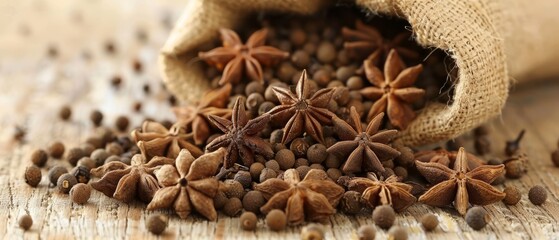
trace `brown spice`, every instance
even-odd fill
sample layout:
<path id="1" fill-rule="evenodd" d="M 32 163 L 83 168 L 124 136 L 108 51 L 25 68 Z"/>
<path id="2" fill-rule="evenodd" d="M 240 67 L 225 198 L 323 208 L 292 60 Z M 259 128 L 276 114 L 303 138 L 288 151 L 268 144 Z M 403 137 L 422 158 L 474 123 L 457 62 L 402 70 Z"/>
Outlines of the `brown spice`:
<path id="1" fill-rule="evenodd" d="M 232 217 L 236 216 L 242 212 L 243 208 L 243 206 L 241 201 L 239 198 L 233 197 L 234 198 L 229 198 L 228 200 L 222 209 L 222 212 L 228 216 Z"/>
<path id="2" fill-rule="evenodd" d="M 555 167 L 559 167 L 559 149 L 557 150 L 555 150 L 551 155 L 551 159 Z"/>
<path id="3" fill-rule="evenodd" d="M 127 130 L 128 127 L 130 122 L 129 121 L 128 117 L 124 116 L 119 116 L 115 121 L 115 126 L 118 130 L 122 132 Z"/>
<path id="4" fill-rule="evenodd" d="M 252 212 L 245 212 L 240 216 L 239 220 L 240 224 L 240 228 L 246 231 L 253 231 L 256 229 L 258 220 L 256 214 L 255 214 Z"/>
<path id="5" fill-rule="evenodd" d="M 342 175 L 342 173 L 339 169 L 335 168 L 329 168 L 326 172 L 329 178 L 336 182 Z"/>
<path id="6" fill-rule="evenodd" d="M 326 64 L 333 62 L 336 58 L 336 52 L 337 54 L 335 47 L 331 42 L 326 42 L 326 41 L 319 44 L 317 51 L 316 56 L 319 61 Z"/>
<path id="7" fill-rule="evenodd" d="M 108 154 L 113 155 L 119 156 L 123 154 L 124 151 L 121 145 L 116 142 L 111 142 L 106 145 L 105 150 L 106 150 Z"/>
<path id="8" fill-rule="evenodd" d="M 503 191 L 506 195 L 504 199 L 502 200 L 505 204 L 510 205 L 516 205 L 521 199 L 521 194 L 517 188 L 513 186 L 507 186 Z"/>
<path id="9" fill-rule="evenodd" d="M 249 170 L 250 173 L 253 180 L 255 181 L 259 181 L 262 170 L 265 168 L 264 164 L 263 164 L 259 162 L 254 162 L 256 163 L 251 164 Z"/>
<path id="10" fill-rule="evenodd" d="M 152 233 L 156 235 L 159 235 L 164 232 L 167 227 L 168 221 L 168 217 L 165 216 L 160 214 L 155 214 L 150 216 L 149 216 L 146 222 L 146 228 Z"/>
<path id="11" fill-rule="evenodd" d="M 322 163 L 327 158 L 328 154 L 329 153 L 325 150 L 328 149 L 322 144 L 315 144 L 311 146 L 310 146 L 307 151 L 307 159 L 308 159 L 310 163 Z"/>
<path id="12" fill-rule="evenodd" d="M 33 224 L 33 220 L 31 216 L 28 214 L 22 214 L 18 219 L 18 224 L 21 229 L 26 230 L 30 229 Z"/>
<path id="13" fill-rule="evenodd" d="M 79 204 L 85 204 L 89 200 L 91 193 L 91 187 L 88 185 L 83 183 L 79 183 L 77 184 L 71 188 L 70 193 L 70 197 L 74 203 Z"/>
<path id="14" fill-rule="evenodd" d="M 547 192 L 543 186 L 539 185 L 534 185 L 536 186 L 531 187 L 528 194 L 529 200 L 535 205 L 541 205 L 546 202 L 548 193 Z"/>
<path id="15" fill-rule="evenodd" d="M 521 154 L 510 158 L 503 161 L 505 168 L 505 174 L 507 178 L 517 179 L 518 178 L 522 177 L 527 171 L 528 158 L 527 158 L 526 154 Z"/>
<path id="16" fill-rule="evenodd" d="M 265 163 L 266 168 L 272 169 L 273 170 L 277 173 L 280 172 L 280 167 L 277 161 L 275 160 L 270 160 Z"/>
<path id="17" fill-rule="evenodd" d="M 406 240 L 408 239 L 408 235 L 406 229 L 402 227 L 398 226 L 392 226 L 388 232 L 388 239 L 395 240 Z"/>
<path id="18" fill-rule="evenodd" d="M 269 211 L 267 215 L 266 216 L 265 220 L 268 227 L 270 229 L 273 231 L 281 231 L 285 229 L 287 224 L 287 218 L 284 212 L 280 210 L 276 209 Z"/>
<path id="19" fill-rule="evenodd" d="M 301 239 L 304 240 L 323 240 L 325 236 L 324 232 L 324 228 L 320 225 L 315 223 L 312 223 L 302 228 L 301 233 Z"/>
<path id="20" fill-rule="evenodd" d="M 361 193 L 360 193 L 356 191 L 348 191 L 346 192 L 345 192 L 340 201 L 340 205 L 339 207 L 341 211 L 347 214 L 352 215 L 358 214 L 361 210 L 362 209 L 361 202 Z"/>
<path id="21" fill-rule="evenodd" d="M 506 142 L 505 151 L 504 151 L 507 156 L 512 156 L 519 153 L 520 147 L 520 142 L 524 136 L 525 130 L 522 130 L 519 134 L 516 139 L 512 140 Z"/>
<path id="22" fill-rule="evenodd" d="M 361 193 L 364 201 L 372 208 L 378 205 L 391 205 L 395 211 L 399 212 L 403 211 L 416 202 L 416 198 L 411 194 L 412 186 L 405 183 L 399 182 L 399 178 L 393 175 L 384 180 L 379 180 L 373 173 L 368 173 L 367 178 L 357 177 L 352 179 L 347 186 L 349 190 L 357 191 Z"/>
<path id="23" fill-rule="evenodd" d="M 477 137 L 474 142 L 474 146 L 476 150 L 477 154 L 483 155 L 487 154 L 491 152 L 491 141 L 487 135 L 483 135 L 478 137 Z"/>
<path id="24" fill-rule="evenodd" d="M 101 125 L 103 118 L 104 117 L 102 113 L 98 110 L 93 110 L 90 114 L 90 119 L 93 124 L 93 125 L 97 127 Z"/>
<path id="25" fill-rule="evenodd" d="M 72 148 L 67 152 L 66 156 L 66 160 L 73 166 L 75 166 L 80 159 L 85 156 L 85 154 L 83 150 L 81 148 L 75 147 L 76 148 Z"/>
<path id="26" fill-rule="evenodd" d="M 66 168 L 62 166 L 54 166 L 49 170 L 48 175 L 49 180 L 55 187 L 57 184 L 57 182 L 60 176 L 68 172 Z"/>
<path id="27" fill-rule="evenodd" d="M 357 235 L 359 240 L 374 240 L 376 235 L 376 231 L 373 225 L 363 225 L 359 227 L 357 231 Z"/>
<path id="28" fill-rule="evenodd" d="M 100 166 L 104 164 L 106 159 L 110 156 L 105 149 L 97 149 L 93 151 L 90 158 L 96 162 L 96 166 Z"/>
<path id="29" fill-rule="evenodd" d="M 485 227 L 489 221 L 490 219 L 488 214 L 486 210 L 481 207 L 476 206 L 471 208 L 467 211 L 465 218 L 467 223 L 471 228 L 475 230 L 479 230 Z"/>
<path id="30" fill-rule="evenodd" d="M 38 149 L 34 151 L 31 156 L 31 162 L 35 165 L 39 167 L 43 167 L 46 163 L 48 159 L 48 155 L 47 155 L 46 151 L 45 151 L 41 149 Z"/>
<path id="31" fill-rule="evenodd" d="M 95 160 L 94 160 L 89 157 L 83 157 L 78 161 L 77 166 L 80 166 L 85 167 L 89 170 L 90 170 L 96 167 L 96 163 Z"/>
<path id="32" fill-rule="evenodd" d="M 90 156 L 91 154 L 95 149 L 95 148 L 92 144 L 88 143 L 82 143 L 81 145 L 80 143 L 80 147 L 83 151 L 84 153 L 84 156 Z"/>
<path id="33" fill-rule="evenodd" d="M 221 190 L 225 193 L 228 198 L 235 198 L 242 199 L 245 193 L 243 185 L 240 182 L 228 179 L 220 186 L 220 190 Z"/>
<path id="34" fill-rule="evenodd" d="M 57 181 L 57 186 L 60 192 L 66 194 L 68 194 L 73 186 L 77 184 L 77 180 L 76 179 L 73 175 L 69 173 L 65 173 L 60 176 Z"/>
<path id="35" fill-rule="evenodd" d="M 225 193 L 221 191 L 218 191 L 213 199 L 213 202 L 215 209 L 222 209 L 223 207 L 227 203 L 228 199 Z"/>
<path id="36" fill-rule="evenodd" d="M 60 119 L 64 120 L 65 121 L 69 120 L 69 119 L 71 116 L 72 112 L 69 106 L 65 105 L 59 111 L 59 115 Z"/>
<path id="37" fill-rule="evenodd" d="M 439 222 L 437 216 L 431 213 L 427 213 L 422 216 L 420 221 L 422 225 L 423 229 L 424 229 L 427 231 L 432 231 L 438 226 Z"/>
<path id="38" fill-rule="evenodd" d="M 262 169 L 259 179 L 259 182 L 263 183 L 264 182 L 269 179 L 272 179 L 277 177 L 277 173 L 273 169 L 267 168 L 266 168 Z"/>
<path id="39" fill-rule="evenodd" d="M 241 170 L 236 173 L 234 177 L 234 180 L 238 182 L 246 189 L 250 189 L 252 186 L 252 179 L 251 174 L 247 171 L 243 171 Z"/>
<path id="40" fill-rule="evenodd" d="M 372 214 L 373 222 L 378 226 L 384 229 L 389 229 L 393 224 L 395 220 L 396 216 L 394 210 L 391 206 L 387 205 L 383 205 L 375 208 Z"/>
<path id="41" fill-rule="evenodd" d="M 258 191 L 254 190 L 250 191 L 245 194 L 242 200 L 243 208 L 247 211 L 252 212 L 257 214 L 260 213 L 260 209 L 266 202 L 266 201 L 262 193 Z"/>
<path id="42" fill-rule="evenodd" d="M 283 150 L 279 150 L 275 155 L 275 159 L 279 165 L 280 169 L 282 170 L 286 170 L 293 167 L 295 163 L 295 155 L 291 150 L 287 149 L 281 149 Z"/>
<path id="43" fill-rule="evenodd" d="M 115 88 L 119 88 L 122 82 L 122 80 L 121 76 L 117 75 L 116 75 L 112 77 L 110 83 L 111 81 L 111 85 Z"/>
<path id="44" fill-rule="evenodd" d="M 90 169 L 84 166 L 76 166 L 71 172 L 71 173 L 76 179 L 78 183 L 88 183 L 90 179 Z"/>
<path id="45" fill-rule="evenodd" d="M 32 187 L 37 187 L 41 180 L 42 176 L 42 174 L 40 168 L 34 165 L 32 165 L 27 167 L 26 167 L 24 175 L 25 182 Z"/>

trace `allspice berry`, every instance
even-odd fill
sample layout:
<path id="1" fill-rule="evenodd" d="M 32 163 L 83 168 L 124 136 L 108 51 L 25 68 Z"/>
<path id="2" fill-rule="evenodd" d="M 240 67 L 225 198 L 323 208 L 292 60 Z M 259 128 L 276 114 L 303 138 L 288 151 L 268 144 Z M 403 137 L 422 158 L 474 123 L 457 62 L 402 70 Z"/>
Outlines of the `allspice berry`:
<path id="1" fill-rule="evenodd" d="M 222 210 L 222 212 L 228 216 L 233 217 L 238 215 L 242 211 L 243 207 L 241 200 L 239 198 L 233 197 L 234 198 L 230 198 L 223 207 Z"/>
<path id="2" fill-rule="evenodd" d="M 359 240 L 374 240 L 376 235 L 376 231 L 373 225 L 363 225 L 359 227 L 357 231 L 357 235 Z"/>
<path id="3" fill-rule="evenodd" d="M 291 150 L 287 149 L 282 149 L 277 152 L 275 156 L 275 159 L 279 165 L 280 169 L 282 170 L 286 170 L 293 167 L 295 163 L 295 155 Z"/>
<path id="4" fill-rule="evenodd" d="M 297 158 L 306 157 L 307 151 L 309 147 L 309 145 L 305 140 L 304 138 L 297 138 L 293 140 L 290 145 L 290 149 L 294 154 Z"/>
<path id="5" fill-rule="evenodd" d="M 60 192 L 65 193 L 65 194 L 69 193 L 72 187 L 77 184 L 77 180 L 76 179 L 73 175 L 69 173 L 65 173 L 60 176 L 57 181 L 57 186 Z"/>
<path id="6" fill-rule="evenodd" d="M 266 168 L 262 169 L 259 179 L 261 183 L 267 180 L 268 179 L 275 178 L 277 177 L 277 173 L 272 169 L 268 168 Z"/>
<path id="7" fill-rule="evenodd" d="M 348 191 L 343 194 L 343 195 L 340 202 L 340 209 L 345 213 L 350 215 L 354 215 L 360 212 L 362 208 L 361 201 L 361 195 L 359 192 L 355 191 Z"/>
<path id="8" fill-rule="evenodd" d="M 393 225 L 396 218 L 395 212 L 391 206 L 387 205 L 383 205 L 375 208 L 372 214 L 373 220 L 374 223 L 378 226 L 384 229 L 388 229 Z"/>
<path id="9" fill-rule="evenodd" d="M 77 148 L 71 148 L 68 152 L 66 156 L 66 160 L 73 166 L 75 166 L 80 159 L 85 156 L 84 152 L 81 148 Z"/>
<path id="10" fill-rule="evenodd" d="M 70 197 L 74 203 L 79 204 L 84 204 L 89 200 L 91 193 L 91 187 L 88 185 L 83 183 L 79 183 L 77 184 L 71 188 L 70 193 Z"/>
<path id="11" fill-rule="evenodd" d="M 406 229 L 402 227 L 398 226 L 392 226 L 388 232 L 389 239 L 394 240 L 406 240 L 408 239 L 408 235 Z"/>
<path id="12" fill-rule="evenodd" d="M 60 176 L 68 172 L 66 168 L 62 166 L 54 166 L 49 170 L 48 175 L 49 180 L 55 187 L 57 184 L 57 182 Z"/>
<path id="13" fill-rule="evenodd" d="M 90 119 L 94 126 L 100 126 L 102 122 L 104 116 L 103 115 L 99 110 L 93 110 L 90 114 Z"/>
<path id="14" fill-rule="evenodd" d="M 28 214 L 24 214 L 20 216 L 18 220 L 19 227 L 23 229 L 23 230 L 27 230 L 32 227 L 33 221 L 32 217 Z"/>
<path id="15" fill-rule="evenodd" d="M 503 191 L 506 195 L 504 199 L 502 200 L 505 204 L 510 205 L 516 205 L 521 199 L 521 194 L 517 188 L 512 186 L 507 186 Z"/>
<path id="16" fill-rule="evenodd" d="M 26 183 L 32 187 L 37 187 L 41 180 L 42 176 L 42 174 L 40 168 L 34 165 L 30 165 L 32 166 L 28 166 L 25 170 L 24 177 Z"/>
<path id="17" fill-rule="evenodd" d="M 302 228 L 301 233 L 301 239 L 304 240 L 320 240 L 324 239 L 324 229 L 321 224 L 312 223 Z"/>
<path id="18" fill-rule="evenodd" d="M 259 162 L 256 162 L 250 165 L 249 171 L 251 175 L 252 179 L 256 181 L 259 180 L 262 171 L 265 167 L 264 164 L 263 164 Z"/>
<path id="19" fill-rule="evenodd" d="M 61 158 L 63 155 L 65 151 L 65 145 L 58 141 L 53 143 L 49 146 L 48 151 L 51 157 L 56 158 Z"/>
<path id="20" fill-rule="evenodd" d="M 258 222 L 256 214 L 255 214 L 252 212 L 245 212 L 240 216 L 239 220 L 241 229 L 245 230 L 246 231 L 253 231 L 256 229 L 257 223 Z"/>
<path id="21" fill-rule="evenodd" d="M 317 55 L 317 59 L 322 63 L 330 63 L 336 59 L 337 53 L 334 45 L 330 42 L 322 42 L 318 47 L 316 55 Z"/>
<path id="22" fill-rule="evenodd" d="M 327 149 L 324 145 L 320 144 L 315 144 L 311 146 L 310 146 L 307 151 L 307 158 L 311 164 L 314 163 L 322 163 L 327 158 L 328 154 L 326 150 Z"/>
<path id="23" fill-rule="evenodd" d="M 227 203 L 228 199 L 224 192 L 219 190 L 213 199 L 214 207 L 217 209 L 222 209 L 225 205 Z"/>
<path id="24" fill-rule="evenodd" d="M 466 214 L 465 218 L 467 223 L 471 228 L 475 230 L 479 230 L 485 227 L 489 221 L 490 220 L 489 216 L 484 208 L 476 206 L 469 209 Z"/>
<path id="25" fill-rule="evenodd" d="M 66 105 L 60 109 L 59 114 L 60 119 L 64 120 L 64 121 L 68 120 L 71 116 L 72 113 L 70 107 Z"/>
<path id="26" fill-rule="evenodd" d="M 528 195 L 530 201 L 535 205 L 541 205 L 546 202 L 547 198 L 547 192 L 543 186 L 539 185 L 536 185 L 531 188 L 530 189 Z"/>
<path id="27" fill-rule="evenodd" d="M 224 192 L 228 198 L 235 198 L 242 199 L 245 194 L 244 188 L 242 184 L 239 182 L 234 180 L 228 179 L 223 184 L 223 188 L 222 188 Z"/>
<path id="28" fill-rule="evenodd" d="M 551 155 L 551 159 L 555 167 L 559 167 L 559 149 L 557 150 L 555 150 Z"/>
<path id="29" fill-rule="evenodd" d="M 427 213 L 422 216 L 420 222 L 421 220 L 422 227 L 427 231 L 432 231 L 438 226 L 439 222 L 437 216 L 431 213 Z"/>
<path id="30" fill-rule="evenodd" d="M 118 130 L 122 132 L 127 130 L 128 127 L 130 122 L 129 123 L 129 119 L 125 116 L 119 116 L 115 121 L 115 126 Z"/>
<path id="31" fill-rule="evenodd" d="M 266 216 L 265 220 L 267 225 L 270 230 L 277 231 L 285 230 L 287 222 L 287 218 L 284 212 L 278 209 L 273 209 L 275 210 L 271 210 Z"/>
<path id="32" fill-rule="evenodd" d="M 242 170 L 235 173 L 234 178 L 234 180 L 240 183 L 246 189 L 250 189 L 252 186 L 252 179 L 251 174 L 247 171 L 242 171 Z"/>
<path id="33" fill-rule="evenodd" d="M 73 169 L 72 169 L 71 173 L 76 179 L 78 183 L 88 183 L 90 179 L 90 170 L 88 167 L 82 166 L 77 166 Z"/>
<path id="34" fill-rule="evenodd" d="M 45 151 L 41 149 L 38 149 L 34 151 L 31 156 L 31 162 L 35 165 L 39 167 L 43 167 L 46 163 L 48 159 L 48 155 L 47 155 L 46 151 Z"/>
<path id="35" fill-rule="evenodd" d="M 104 164 L 105 160 L 109 157 L 109 155 L 105 149 L 97 149 L 93 151 L 90 157 L 96 162 L 96 166 L 100 166 Z"/>
<path id="36" fill-rule="evenodd" d="M 266 168 L 268 168 L 274 170 L 276 173 L 280 171 L 280 167 L 278 162 L 274 160 L 270 160 L 265 163 Z"/>
<path id="37" fill-rule="evenodd" d="M 149 216 L 146 222 L 146 228 L 152 233 L 156 235 L 159 235 L 164 232 L 167 226 L 168 219 L 166 216 L 159 214 L 156 214 Z"/>
<path id="38" fill-rule="evenodd" d="M 243 198 L 242 201 L 243 208 L 247 211 L 255 213 L 260 213 L 260 207 L 262 207 L 266 202 L 266 201 L 263 195 L 260 191 L 253 190 L 246 193 Z"/>

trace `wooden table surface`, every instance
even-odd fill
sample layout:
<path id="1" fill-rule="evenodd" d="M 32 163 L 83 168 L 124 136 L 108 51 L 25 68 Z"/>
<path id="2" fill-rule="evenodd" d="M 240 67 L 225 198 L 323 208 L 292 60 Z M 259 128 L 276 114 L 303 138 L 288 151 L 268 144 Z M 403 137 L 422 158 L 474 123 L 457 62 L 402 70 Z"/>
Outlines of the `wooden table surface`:
<path id="1" fill-rule="evenodd" d="M 139 124 L 146 116 L 160 120 L 173 118 L 166 100 L 167 95 L 161 87 L 155 63 L 158 51 L 169 31 L 169 26 L 179 15 L 184 3 L 173 1 L 121 1 L 117 3 L 108 0 L 76 1 L 67 0 L 47 1 L 30 0 L 0 1 L 0 220 L 0 239 L 58 239 L 62 238 L 97 239 L 127 239 L 154 238 L 144 227 L 145 219 L 151 213 L 144 210 L 145 204 L 122 204 L 95 191 L 86 206 L 73 204 L 67 196 L 48 186 L 45 169 L 39 188 L 32 188 L 25 184 L 22 176 L 32 150 L 43 147 L 55 140 L 60 140 L 68 147 L 76 146 L 95 130 L 88 121 L 89 111 L 99 109 L 106 114 L 105 125 L 111 125 L 119 114 L 131 115 L 133 124 Z M 554 168 L 550 160 L 550 153 L 556 148 L 559 137 L 559 80 L 529 85 L 515 86 L 501 117 L 490 123 L 493 154 L 487 156 L 501 157 L 505 140 L 513 138 L 522 128 L 528 130 L 522 145 L 530 159 L 528 174 L 518 180 L 508 180 L 501 188 L 512 185 L 518 187 L 524 195 L 517 206 L 509 206 L 499 203 L 486 207 L 491 216 L 491 223 L 481 231 L 474 231 L 453 210 L 432 208 L 418 203 L 398 216 L 396 224 L 406 227 L 412 239 L 559 239 L 559 168 Z M 256 232 L 240 232 L 238 219 L 220 216 L 216 223 L 197 218 L 181 220 L 168 211 L 159 211 L 171 215 L 169 227 L 161 238 L 224 239 L 240 239 L 297 238 L 301 228 L 291 228 L 281 233 L 269 232 L 261 219 Z M 357 227 L 371 221 L 368 215 L 353 217 L 338 214 L 330 219 L 326 233 L 328 239 L 354 238 Z M 528 189 L 535 184 L 542 184 L 549 192 L 548 201 L 541 206 L 534 206 L 527 198 Z M 424 233 L 417 219 L 426 212 L 435 213 L 441 222 L 440 227 L 431 233 Z M 17 218 L 28 210 L 35 223 L 26 233 L 18 228 Z M 74 111 L 70 122 L 62 122 L 57 117 L 58 108 L 68 103 Z M 28 131 L 23 143 L 12 141 L 15 125 L 23 126 Z M 112 89 L 108 79 L 117 74 L 123 77 L 123 87 L 119 90 Z M 114 42 L 117 50 L 114 55 L 106 55 L 103 45 L 108 41 Z M 131 67 L 133 58 L 143 62 L 143 73 L 135 73 Z M 144 106 L 141 113 L 132 113 L 132 103 L 141 100 Z M 49 46 L 56 46 L 59 54 L 53 60 L 46 55 Z M 148 42 L 137 41 L 136 35 L 139 30 L 148 32 Z M 152 91 L 148 96 L 141 91 L 144 84 L 149 84 Z M 377 239 L 386 239 L 386 233 L 379 230 Z M 82 59 L 83 51 L 92 56 L 90 61 Z M 49 165 L 60 164 L 59 160 L 49 160 Z"/>

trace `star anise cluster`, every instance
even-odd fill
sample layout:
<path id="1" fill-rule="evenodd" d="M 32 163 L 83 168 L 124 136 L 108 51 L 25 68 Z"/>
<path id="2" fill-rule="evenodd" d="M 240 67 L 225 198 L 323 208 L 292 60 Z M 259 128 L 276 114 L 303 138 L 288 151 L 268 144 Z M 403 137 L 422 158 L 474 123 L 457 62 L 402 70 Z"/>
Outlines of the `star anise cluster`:
<path id="1" fill-rule="evenodd" d="M 378 179 L 375 174 L 369 173 L 366 178 L 359 177 L 357 178 L 353 178 L 348 184 L 348 189 L 362 193 L 362 197 L 371 208 L 373 208 L 379 205 L 389 205 L 393 207 L 395 211 L 399 212 L 403 211 L 417 201 L 416 198 L 411 194 L 412 186 L 408 184 L 399 182 L 398 176 L 392 175 L 383 181 Z"/>
<path id="2" fill-rule="evenodd" d="M 416 152 L 414 155 L 415 159 L 422 162 L 427 162 L 438 163 L 448 167 L 454 166 L 458 153 L 458 151 L 450 151 L 440 148 L 442 149 L 429 150 Z M 484 161 L 476 156 L 470 153 L 466 152 L 467 164 L 469 170 L 475 169 L 475 168 L 486 164 Z"/>
<path id="3" fill-rule="evenodd" d="M 268 31 L 267 28 L 257 31 L 251 35 L 245 44 L 242 43 L 239 36 L 234 31 L 227 29 L 220 29 L 220 33 L 223 46 L 214 49 L 208 52 L 202 52 L 198 54 L 201 59 L 223 71 L 219 84 L 223 85 L 227 83 L 238 83 L 242 76 L 243 70 L 250 80 L 264 82 L 262 65 L 272 65 L 280 60 L 289 56 L 289 53 L 285 52 L 273 47 L 264 45 Z"/>
<path id="4" fill-rule="evenodd" d="M 195 145 L 190 142 L 193 136 L 192 133 L 187 133 L 185 128 L 181 127 L 180 124 L 175 124 L 169 129 L 168 129 L 160 123 L 152 121 L 145 121 L 140 129 L 133 130 L 131 134 L 133 139 L 137 142 L 142 141 L 145 149 L 146 157 L 151 158 L 157 156 L 164 156 L 170 158 L 176 158 L 178 155 L 181 149 L 188 149 L 196 158 L 204 153 Z"/>

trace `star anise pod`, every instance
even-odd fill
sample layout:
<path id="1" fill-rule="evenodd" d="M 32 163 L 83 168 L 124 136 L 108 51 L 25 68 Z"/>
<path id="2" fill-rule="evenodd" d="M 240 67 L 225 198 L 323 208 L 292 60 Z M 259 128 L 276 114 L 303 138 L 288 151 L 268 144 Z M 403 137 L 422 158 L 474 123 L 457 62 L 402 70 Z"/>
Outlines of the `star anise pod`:
<path id="1" fill-rule="evenodd" d="M 223 148 L 211 153 L 207 153 L 196 159 L 188 150 L 182 149 L 176 160 L 175 165 L 164 165 L 155 173 L 159 183 L 162 187 L 156 193 L 152 201 L 147 207 L 148 210 L 167 208 L 173 208 L 179 217 L 184 219 L 191 213 L 193 209 L 208 219 L 212 221 L 216 220 L 217 214 L 213 203 L 213 199 L 218 192 L 219 182 L 214 176 L 225 154 L 225 150 Z"/>
<path id="2" fill-rule="evenodd" d="M 359 177 L 351 179 L 348 185 L 348 189 L 362 193 L 362 198 L 368 203 L 371 208 L 373 208 L 379 205 L 391 205 L 395 211 L 399 212 L 403 211 L 417 201 L 416 198 L 411 194 L 412 186 L 405 183 L 399 182 L 398 177 L 394 175 L 392 175 L 383 181 L 378 179 L 375 174 L 369 173 L 366 178 Z"/>
<path id="3" fill-rule="evenodd" d="M 364 24 L 362 21 L 358 20 L 355 25 L 356 29 L 352 29 L 345 27 L 342 28 L 342 35 L 345 41 L 344 44 L 344 48 L 348 53 L 354 57 L 360 58 L 366 56 L 366 54 L 370 54 L 368 58 L 374 55 L 382 56 L 386 57 L 391 49 L 394 49 L 403 56 L 411 59 L 415 59 L 419 56 L 418 52 L 403 46 L 404 41 L 410 37 L 410 32 L 401 32 L 392 39 L 385 39 L 377 29 L 371 26 Z"/>
<path id="4" fill-rule="evenodd" d="M 330 101 L 334 92 L 333 88 L 320 89 L 311 96 L 311 89 L 307 79 L 306 69 L 303 71 L 296 87 L 296 94 L 294 94 L 287 88 L 273 87 L 273 90 L 279 100 L 281 105 L 275 107 L 268 112 L 272 117 L 273 122 L 281 124 L 285 124 L 282 143 L 287 143 L 299 136 L 305 132 L 313 137 L 317 141 L 322 143 L 324 141 L 323 137 L 322 124 L 331 124 L 331 119 L 334 114 L 327 109 L 328 104 Z"/>
<path id="5" fill-rule="evenodd" d="M 188 131 L 193 133 L 194 143 L 198 145 L 202 144 L 207 140 L 210 135 L 211 131 L 210 125 L 207 120 L 209 115 L 214 115 L 225 118 L 230 118 L 231 114 L 231 109 L 226 108 L 227 104 L 232 88 L 231 84 L 225 84 L 223 87 L 206 92 L 202 97 L 199 103 L 194 106 L 189 105 L 181 107 L 174 107 L 173 111 L 177 117 L 177 121 L 181 123 Z"/>
<path id="6" fill-rule="evenodd" d="M 487 205 L 501 200 L 505 197 L 505 193 L 501 192 L 490 185 L 497 177 L 501 176 L 504 170 L 504 165 L 486 165 L 480 166 L 469 171 L 467 166 L 468 164 L 467 156 L 464 148 L 459 148 L 453 170 L 439 163 L 425 163 L 420 161 L 416 161 L 416 166 L 420 173 L 432 184 L 436 184 L 420 197 L 419 201 L 428 205 L 442 207 L 450 204 L 454 202 L 454 207 L 461 215 L 465 215 L 470 202 L 475 205 Z"/>
<path id="7" fill-rule="evenodd" d="M 327 149 L 327 152 L 333 154 L 343 157 L 347 156 L 347 160 L 343 166 L 342 171 L 345 173 L 368 172 L 369 171 L 384 172 L 384 168 L 381 162 L 392 159 L 401 155 L 397 150 L 387 145 L 397 134 L 397 130 L 385 130 L 379 131 L 384 113 L 380 113 L 373 119 L 369 123 L 366 130 L 364 131 L 358 114 L 354 106 L 350 108 L 350 124 L 335 116 L 333 118 L 334 130 L 342 141 L 336 143 Z"/>
<path id="8" fill-rule="evenodd" d="M 367 80 L 374 86 L 364 88 L 359 92 L 365 97 L 375 101 L 368 114 L 367 119 L 371 119 L 381 112 L 386 112 L 391 124 L 400 130 L 405 129 L 416 116 L 411 104 L 423 98 L 425 92 L 423 89 L 412 87 L 422 70 L 422 64 L 407 68 L 394 49 L 389 52 L 384 67 L 384 74 L 380 69 L 376 67 L 372 59 L 368 59 L 363 62 Z"/>
<path id="9" fill-rule="evenodd" d="M 285 52 L 273 47 L 264 45 L 268 31 L 267 29 L 262 29 L 253 33 L 244 45 L 239 37 L 234 31 L 227 29 L 220 29 L 220 32 L 223 46 L 214 49 L 207 52 L 200 52 L 198 56 L 209 64 L 216 66 L 219 70 L 223 70 L 222 76 L 219 82 L 220 86 L 226 83 L 238 83 L 241 78 L 243 70 L 250 79 L 254 81 L 258 81 L 263 83 L 263 72 L 261 64 L 269 66 L 289 56 L 289 53 Z"/>
<path id="10" fill-rule="evenodd" d="M 163 157 L 146 158 L 144 143 L 145 142 L 141 141 L 137 143 L 142 153 L 132 156 L 131 165 L 127 165 L 119 161 L 113 161 L 91 170 L 91 175 L 97 177 L 103 176 L 100 180 L 90 183 L 91 187 L 103 193 L 107 196 L 112 197 L 123 202 L 131 202 L 136 196 L 143 202 L 149 203 L 159 188 L 157 181 L 153 174 L 155 170 L 166 164 L 174 164 L 174 159 Z"/>
<path id="11" fill-rule="evenodd" d="M 319 170 L 314 169 L 310 170 L 304 179 L 300 182 L 299 173 L 294 169 L 290 169 L 284 172 L 284 180 L 277 178 L 271 178 L 260 184 L 255 185 L 254 189 L 262 192 L 264 198 L 268 200 L 266 204 L 260 208 L 261 212 L 265 214 L 274 209 L 280 209 L 285 210 L 289 224 L 294 225 L 300 224 L 306 221 L 323 221 L 336 212 L 335 208 L 344 193 L 344 189 L 329 179 L 324 179 L 320 177 Z"/>
<path id="12" fill-rule="evenodd" d="M 448 151 L 444 149 L 437 149 L 433 150 L 420 151 L 414 154 L 414 159 L 422 162 L 426 162 L 439 163 L 448 167 L 453 166 L 457 157 L 458 151 Z M 483 165 L 485 165 L 485 162 L 471 153 L 466 152 L 468 169 L 471 170 Z"/>
<path id="13" fill-rule="evenodd" d="M 249 121 L 245 108 L 244 98 L 238 97 L 234 105 L 232 116 L 232 121 L 217 116 L 209 115 L 209 121 L 226 134 L 224 134 L 216 138 L 205 147 L 208 151 L 214 151 L 222 147 L 228 148 L 224 161 L 224 168 L 230 168 L 241 159 L 244 166 L 249 166 L 253 163 L 256 154 L 261 155 L 268 159 L 272 158 L 274 154 L 270 144 L 259 137 L 258 135 L 266 126 L 270 119 L 270 114 L 264 114 Z"/>
<path id="14" fill-rule="evenodd" d="M 192 138 L 192 133 L 186 133 L 185 129 L 178 124 L 175 124 L 169 129 L 157 122 L 149 121 L 145 121 L 142 125 L 141 129 L 134 129 L 131 134 L 133 139 L 137 142 L 142 141 L 145 148 L 146 157 L 151 158 L 157 156 L 164 156 L 170 158 L 176 158 L 178 155 L 181 149 L 187 149 L 196 157 L 198 157 L 204 153 L 195 145 L 189 142 Z"/>

